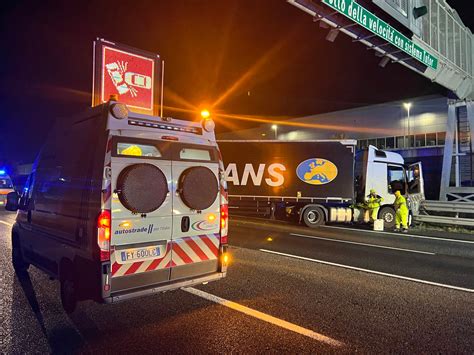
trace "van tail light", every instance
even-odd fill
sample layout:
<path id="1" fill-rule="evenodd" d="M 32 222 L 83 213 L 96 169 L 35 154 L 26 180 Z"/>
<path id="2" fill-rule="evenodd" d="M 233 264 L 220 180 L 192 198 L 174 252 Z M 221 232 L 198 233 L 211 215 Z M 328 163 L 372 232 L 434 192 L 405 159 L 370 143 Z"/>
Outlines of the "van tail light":
<path id="1" fill-rule="evenodd" d="M 223 204 L 222 206 L 221 204 L 220 221 L 220 241 L 221 245 L 224 245 L 228 243 L 228 206 L 227 204 Z"/>
<path id="2" fill-rule="evenodd" d="M 100 261 L 110 261 L 110 248 L 111 226 L 111 215 L 109 210 L 102 210 L 97 219 L 97 237 L 98 245 L 100 249 Z"/>

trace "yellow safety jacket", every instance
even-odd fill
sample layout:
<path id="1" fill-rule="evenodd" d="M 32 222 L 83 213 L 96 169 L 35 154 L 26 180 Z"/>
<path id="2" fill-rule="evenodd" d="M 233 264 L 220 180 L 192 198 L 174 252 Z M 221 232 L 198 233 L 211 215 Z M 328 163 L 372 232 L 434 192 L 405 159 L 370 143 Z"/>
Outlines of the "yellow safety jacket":
<path id="1" fill-rule="evenodd" d="M 378 208 L 383 200 L 384 199 L 380 196 L 378 195 L 374 196 L 370 195 L 369 196 L 367 203 L 367 207 L 370 209 Z"/>
<path id="2" fill-rule="evenodd" d="M 406 200 L 404 196 L 401 195 L 397 197 L 394 203 L 395 209 L 398 210 L 400 209 L 401 212 L 408 212 L 408 209 Z"/>

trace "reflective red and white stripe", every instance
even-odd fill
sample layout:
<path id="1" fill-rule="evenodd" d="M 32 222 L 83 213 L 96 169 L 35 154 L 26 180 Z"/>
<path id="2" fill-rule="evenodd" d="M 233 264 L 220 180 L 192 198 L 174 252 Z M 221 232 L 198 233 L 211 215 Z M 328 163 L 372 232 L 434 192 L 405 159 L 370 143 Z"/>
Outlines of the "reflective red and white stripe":
<path id="1" fill-rule="evenodd" d="M 171 243 L 168 242 L 165 255 L 161 258 L 151 260 L 143 261 L 121 264 L 116 261 L 116 257 L 121 253 L 117 252 L 112 253 L 111 257 L 112 265 L 112 277 L 116 277 L 129 275 L 139 273 L 169 268 L 173 265 L 171 258 Z"/>
<path id="2" fill-rule="evenodd" d="M 176 266 L 178 266 L 198 262 L 217 259 L 219 251 L 219 234 L 212 234 L 208 235 L 201 235 L 181 238 L 173 241 L 173 247 L 172 260 Z"/>
<path id="3" fill-rule="evenodd" d="M 121 255 L 119 251 L 111 253 L 112 271 L 112 277 L 118 277 L 162 269 L 210 260 L 214 260 L 218 258 L 219 248 L 219 234 L 211 234 L 180 238 L 167 244 L 167 249 L 164 257 L 151 260 L 121 264 L 115 259 Z"/>

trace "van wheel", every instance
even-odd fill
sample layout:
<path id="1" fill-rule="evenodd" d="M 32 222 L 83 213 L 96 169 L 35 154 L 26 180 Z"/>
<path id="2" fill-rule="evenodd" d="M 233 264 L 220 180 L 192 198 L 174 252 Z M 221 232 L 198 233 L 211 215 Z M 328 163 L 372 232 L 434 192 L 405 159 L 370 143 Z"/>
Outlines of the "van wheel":
<path id="1" fill-rule="evenodd" d="M 61 280 L 60 291 L 61 301 L 63 308 L 67 314 L 73 313 L 76 308 L 77 302 L 75 286 L 73 280 L 69 278 L 65 278 L 67 279 Z"/>
<path id="2" fill-rule="evenodd" d="M 391 207 L 385 206 L 387 207 L 382 207 L 379 212 L 378 217 L 384 221 L 384 229 L 390 229 L 394 227 L 395 225 L 395 214 L 396 216 L 395 210 Z"/>
<path id="3" fill-rule="evenodd" d="M 23 258 L 19 241 L 17 236 L 12 236 L 12 262 L 14 269 L 18 276 L 26 273 L 29 267 L 29 263 L 26 263 Z"/>
<path id="4" fill-rule="evenodd" d="M 304 210 L 303 215 L 303 221 L 305 222 L 306 226 L 313 228 L 324 224 L 325 222 L 324 212 L 320 208 L 316 207 L 309 207 Z"/>

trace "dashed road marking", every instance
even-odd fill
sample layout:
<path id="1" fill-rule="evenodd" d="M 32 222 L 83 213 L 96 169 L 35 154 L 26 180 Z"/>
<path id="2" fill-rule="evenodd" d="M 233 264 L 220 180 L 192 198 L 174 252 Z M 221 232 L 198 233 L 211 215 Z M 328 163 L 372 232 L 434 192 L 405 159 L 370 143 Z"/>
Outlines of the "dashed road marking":
<path id="1" fill-rule="evenodd" d="M 341 347 L 345 344 L 341 342 L 329 337 L 286 321 L 256 310 L 208 293 L 195 288 L 190 287 L 188 288 L 183 288 L 182 290 L 207 300 L 221 305 L 269 323 L 285 329 L 313 339 L 326 344 L 336 347 Z"/>
<path id="2" fill-rule="evenodd" d="M 322 264 L 354 270 L 389 277 L 420 283 L 429 285 L 433 286 L 437 286 L 446 288 L 465 292 L 474 293 L 474 289 L 465 288 L 456 286 L 438 283 L 404 276 L 393 274 L 372 270 L 336 263 L 321 260 L 300 256 L 279 252 L 274 251 L 265 249 L 258 249 L 261 251 L 267 253 L 288 257 L 303 260 Z"/>
<path id="3" fill-rule="evenodd" d="M 395 250 L 400 251 L 415 253 L 430 255 L 436 255 L 436 253 L 421 251 L 402 248 L 392 247 L 373 244 L 349 241 L 337 239 L 321 237 L 314 236 L 310 235 L 306 235 L 294 233 L 290 233 L 290 235 L 307 238 L 313 239 L 317 239 L 331 242 L 335 242 L 365 246 L 378 248 Z"/>

